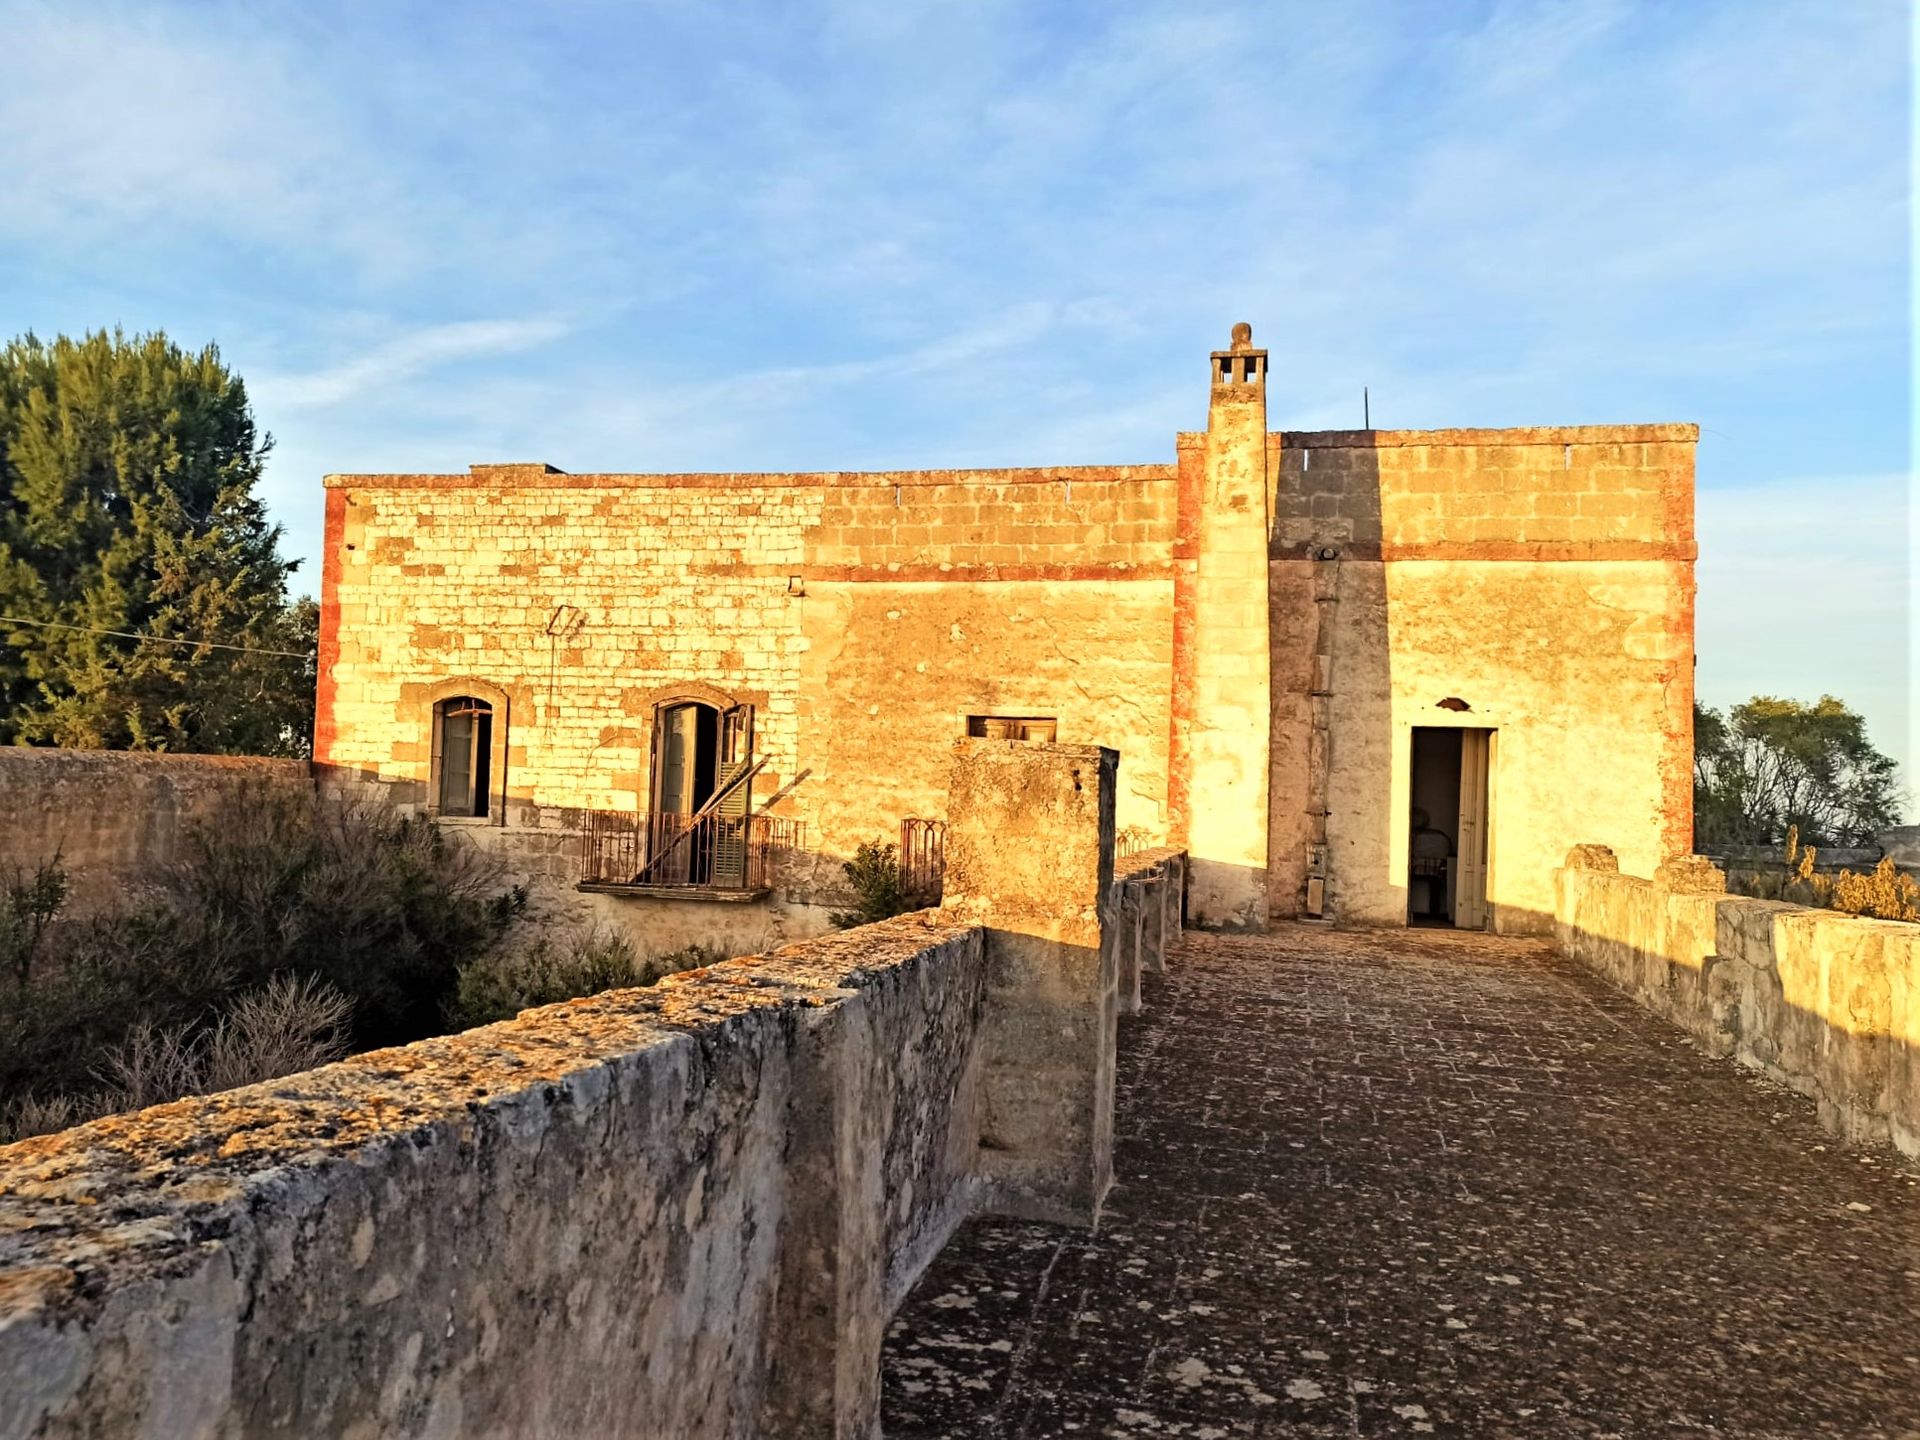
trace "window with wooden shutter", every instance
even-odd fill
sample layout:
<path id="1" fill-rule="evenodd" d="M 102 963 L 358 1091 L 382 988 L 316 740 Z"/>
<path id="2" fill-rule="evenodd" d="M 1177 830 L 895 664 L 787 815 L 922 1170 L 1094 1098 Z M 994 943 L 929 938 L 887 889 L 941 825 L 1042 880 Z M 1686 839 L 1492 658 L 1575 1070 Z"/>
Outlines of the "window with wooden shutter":
<path id="1" fill-rule="evenodd" d="M 434 806 L 440 815 L 454 817 L 485 817 L 488 813 L 491 776 L 493 708 L 488 702 L 467 695 L 438 701 L 434 706 L 433 741 Z"/>
<path id="2" fill-rule="evenodd" d="M 1051 744 L 1057 737 L 1057 721 L 1054 717 L 974 715 L 967 719 L 967 735 L 973 738 L 1008 739 Z"/>

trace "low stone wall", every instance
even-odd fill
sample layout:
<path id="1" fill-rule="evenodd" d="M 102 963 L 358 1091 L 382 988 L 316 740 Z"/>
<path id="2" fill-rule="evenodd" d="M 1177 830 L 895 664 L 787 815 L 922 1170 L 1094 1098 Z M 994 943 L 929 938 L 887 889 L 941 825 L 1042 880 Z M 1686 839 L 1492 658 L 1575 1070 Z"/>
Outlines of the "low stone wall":
<path id="1" fill-rule="evenodd" d="M 1725 875 L 1698 856 L 1663 864 L 1651 880 L 1622 875 L 1610 849 L 1579 845 L 1555 874 L 1558 947 L 1691 1034 L 1714 1054 L 1738 1059 L 1815 1100 L 1825 1125 L 1855 1143 L 1889 1143 L 1920 1157 L 1920 927 L 1725 894 Z"/>
<path id="2" fill-rule="evenodd" d="M 0 747 L 0 874 L 14 865 L 30 868 L 59 854 L 72 882 L 74 909 L 85 910 L 173 862 L 190 826 L 215 814 L 221 805 L 259 785 L 305 789 L 312 783 L 306 761 L 246 757 Z"/>
<path id="3" fill-rule="evenodd" d="M 1138 1013 L 1142 1005 L 1141 978 L 1144 973 L 1163 973 L 1166 947 L 1181 931 L 1185 883 L 1185 853 L 1172 848 L 1156 848 L 1116 858 L 1113 886 L 1119 962 L 1119 1008 L 1122 1014 Z"/>
<path id="4" fill-rule="evenodd" d="M 834 1415 L 871 1409 L 886 1296 L 903 1290 L 967 1206 L 982 968 L 979 930 L 918 916 L 527 1015 L 467 1034 L 372 1054 L 281 1082 L 174 1104 L 9 1148 L 0 1211 L 0 1434 L 656 1434 L 835 1433 Z"/>
<path id="5" fill-rule="evenodd" d="M 0 1149 L 0 1437 L 104 1435 L 867 1436 L 877 1427 L 880 1346 L 890 1313 L 958 1221 L 979 1208 L 1093 1217 L 1110 1170 L 1114 978 L 1121 946 L 1110 925 L 1113 752 L 964 741 L 955 758 L 957 904 L 685 973 L 650 989 L 613 992 L 242 1090 L 182 1101 Z M 1128 874 L 1142 911 L 1157 907 L 1180 856 Z M 1141 939 L 1139 964 L 1165 963 L 1158 947 Z M 1041 832 L 1058 843 L 1011 853 Z"/>

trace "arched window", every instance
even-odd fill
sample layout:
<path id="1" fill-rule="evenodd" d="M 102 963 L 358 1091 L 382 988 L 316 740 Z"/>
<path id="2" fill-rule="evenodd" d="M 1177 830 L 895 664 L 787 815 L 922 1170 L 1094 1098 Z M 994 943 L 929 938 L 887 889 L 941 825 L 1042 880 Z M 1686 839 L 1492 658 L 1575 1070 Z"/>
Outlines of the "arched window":
<path id="1" fill-rule="evenodd" d="M 434 803 L 439 815 L 459 817 L 486 817 L 491 783 L 493 707 L 485 700 L 463 695 L 440 700 L 434 706 L 433 735 Z"/>

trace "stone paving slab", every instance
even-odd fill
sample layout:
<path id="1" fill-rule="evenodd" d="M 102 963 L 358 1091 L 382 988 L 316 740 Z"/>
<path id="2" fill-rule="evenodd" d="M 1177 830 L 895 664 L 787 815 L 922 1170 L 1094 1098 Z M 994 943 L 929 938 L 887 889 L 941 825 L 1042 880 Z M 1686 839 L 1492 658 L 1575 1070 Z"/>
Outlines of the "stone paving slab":
<path id="1" fill-rule="evenodd" d="M 1148 976 L 1145 1013 L 1122 1021 L 1116 1184 L 1097 1232 L 985 1219 L 963 1228 L 923 1278 L 892 1325 L 884 1364 L 887 1437 L 1242 1436 L 1920 1436 L 1920 1173 L 1889 1152 L 1847 1151 L 1817 1126 L 1810 1103 L 1695 1051 L 1681 1035 L 1536 942 L 1431 931 L 1348 933 L 1297 926 L 1263 937 L 1186 936 L 1163 976 Z"/>

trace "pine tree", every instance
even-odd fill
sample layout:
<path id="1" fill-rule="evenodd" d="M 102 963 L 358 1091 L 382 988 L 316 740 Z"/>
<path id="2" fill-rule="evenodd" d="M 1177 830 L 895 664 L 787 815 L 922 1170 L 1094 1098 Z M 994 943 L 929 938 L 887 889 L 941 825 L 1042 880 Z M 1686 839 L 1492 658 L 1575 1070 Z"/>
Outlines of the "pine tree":
<path id="1" fill-rule="evenodd" d="M 117 330 L 44 342 L 29 333 L 0 351 L 0 618 L 0 673 L 0 743 L 289 755 L 307 753 L 311 727 L 316 609 L 310 600 L 289 601 L 286 585 L 295 564 L 279 555 L 280 535 L 255 492 L 272 439 L 258 432 L 242 381 L 224 366 L 214 345 L 188 353 L 159 333 L 129 339 Z M 104 630 L 158 638 L 123 639 Z"/>

